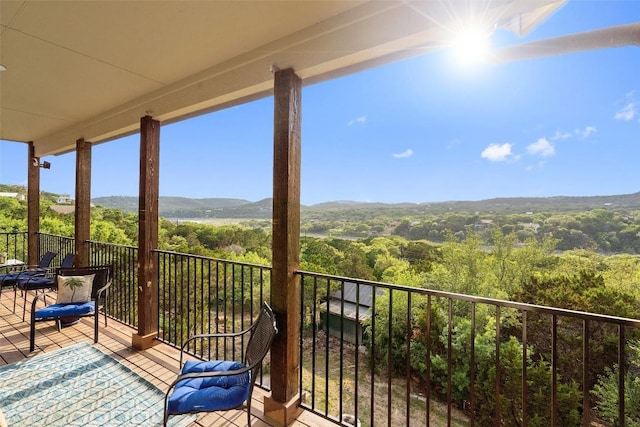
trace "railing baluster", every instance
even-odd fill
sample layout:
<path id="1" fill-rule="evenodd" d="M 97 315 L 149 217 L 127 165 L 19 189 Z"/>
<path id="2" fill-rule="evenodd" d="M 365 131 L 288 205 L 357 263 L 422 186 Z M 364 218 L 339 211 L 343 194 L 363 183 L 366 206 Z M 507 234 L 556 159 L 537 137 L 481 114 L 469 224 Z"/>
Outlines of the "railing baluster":
<path id="1" fill-rule="evenodd" d="M 372 363 L 370 363 L 370 384 L 370 426 L 374 426 L 375 414 L 375 407 L 376 409 L 375 400 L 375 362 L 376 358 L 375 345 L 371 345 L 370 351 Z M 373 285 L 372 298 L 372 304 L 371 311 L 372 309 L 371 326 L 371 341 L 375 340 L 376 332 L 375 325 L 376 327 L 376 314 L 377 316 L 376 301 L 377 289 L 376 285 Z"/>
<path id="2" fill-rule="evenodd" d="M 311 405 L 314 410 L 316 406 L 316 376 L 316 347 L 317 329 L 316 322 L 317 316 L 316 309 L 316 305 L 314 302 L 313 307 L 312 325 L 313 323 L 312 332 L 312 344 L 311 361 L 312 365 L 311 370 L 312 379 L 311 392 Z M 318 278 L 313 276 L 313 302 L 317 301 L 318 283 Z M 327 326 L 328 324 L 328 318 L 327 320 Z"/>
<path id="3" fill-rule="evenodd" d="M 354 416 L 356 420 L 358 420 L 359 414 L 359 393 L 357 392 L 359 389 L 359 349 L 362 344 L 362 333 L 360 321 L 360 302 L 361 304 L 360 295 L 360 284 L 356 284 L 356 311 L 355 318 L 357 319 L 355 327 L 356 331 L 356 346 L 354 354 L 355 356 L 355 376 L 354 385 L 355 389 L 354 398 Z"/>
<path id="4" fill-rule="evenodd" d="M 582 414 L 582 427 L 589 427 L 591 422 L 590 417 L 590 406 L 589 391 L 587 387 L 589 383 L 590 361 L 590 346 L 589 342 L 590 330 L 590 319 L 583 319 L 583 353 L 582 376 L 583 409 Z"/>
<path id="5" fill-rule="evenodd" d="M 387 322 L 388 326 L 387 335 L 388 344 L 387 353 L 387 423 L 388 427 L 391 427 L 391 419 L 392 413 L 391 409 L 392 383 L 392 355 L 393 333 L 393 316 L 392 312 L 393 302 L 393 289 L 389 289 L 388 317 Z"/>
<path id="6" fill-rule="evenodd" d="M 340 316 L 340 342 L 339 346 L 340 350 L 339 359 L 339 388 L 338 407 L 338 411 L 339 419 L 343 419 L 344 410 L 343 406 L 344 396 L 344 332 L 345 305 L 344 307 L 345 299 L 345 281 L 340 281 L 341 288 L 340 295 L 341 293 Z"/>
<path id="7" fill-rule="evenodd" d="M 452 327 L 453 320 L 452 313 L 452 298 L 447 299 L 448 304 L 447 327 L 447 390 L 446 394 L 447 404 L 447 426 L 450 427 L 451 425 L 452 388 Z"/>
<path id="8" fill-rule="evenodd" d="M 500 351 L 500 338 L 501 334 L 500 329 L 500 322 L 501 314 L 500 306 L 496 306 L 496 312 L 495 316 L 496 320 L 496 331 L 495 358 L 495 367 L 496 371 L 495 386 L 495 412 L 494 425 L 497 427 L 501 425 L 501 414 L 500 385 L 501 380 Z"/>
<path id="9" fill-rule="evenodd" d="M 432 296 L 428 294 L 427 299 L 427 320 L 426 327 L 427 331 L 426 350 L 426 396 L 426 409 L 425 413 L 426 419 L 426 426 L 429 427 L 430 425 L 430 417 L 431 381 L 431 338 L 432 340 L 431 331 L 432 307 Z"/>
<path id="10" fill-rule="evenodd" d="M 551 426 L 554 427 L 557 425 L 557 407 L 558 403 L 557 396 L 557 367 L 558 363 L 557 342 L 557 315 L 553 313 L 552 318 L 551 344 L 552 371 L 551 375 L 552 377 L 552 397 L 551 420 Z"/>
<path id="11" fill-rule="evenodd" d="M 625 409 L 625 366 L 626 362 L 625 357 L 625 330 L 623 325 L 618 325 L 618 332 L 619 337 L 618 344 L 618 423 L 619 427 L 625 427 L 626 422 Z"/>
<path id="12" fill-rule="evenodd" d="M 411 384 L 411 346 L 413 331 L 411 319 L 412 306 L 411 299 L 412 294 L 408 292 L 407 299 L 407 316 L 406 321 L 407 323 L 406 328 L 407 332 L 406 343 L 405 373 L 406 403 L 406 426 L 409 427 L 410 423 Z"/>
<path id="13" fill-rule="evenodd" d="M 329 414 L 329 348 L 329 340 L 330 320 L 329 316 L 330 308 L 328 304 L 327 309 L 326 321 L 325 336 L 325 348 L 324 352 L 325 366 L 325 381 L 324 400 L 325 404 L 324 413 L 325 416 Z M 326 294 L 328 299 L 331 292 L 330 280 L 326 280 Z M 327 299 L 329 305 L 329 299 L 328 300 Z"/>
<path id="14" fill-rule="evenodd" d="M 527 311 L 522 311 L 522 378 L 521 382 L 522 392 L 522 427 L 527 427 L 528 423 L 527 407 L 528 403 L 527 369 L 528 368 L 527 355 L 527 315 Z"/>
<path id="15" fill-rule="evenodd" d="M 299 365 L 300 367 L 304 366 L 304 342 L 303 337 L 304 337 L 305 313 L 305 303 L 304 303 L 306 295 L 305 288 L 305 280 L 304 276 L 301 276 L 300 281 L 300 299 L 302 303 L 300 304 L 301 336 L 299 342 Z M 299 370 L 299 385 L 299 394 L 303 400 L 304 399 L 303 378 L 303 370 L 301 367 Z"/>
<path id="16" fill-rule="evenodd" d="M 476 325 L 476 303 L 471 301 L 471 322 L 470 345 L 470 416 L 470 427 L 475 427 L 475 407 L 476 403 L 475 394 L 476 365 L 475 356 L 475 347 Z"/>

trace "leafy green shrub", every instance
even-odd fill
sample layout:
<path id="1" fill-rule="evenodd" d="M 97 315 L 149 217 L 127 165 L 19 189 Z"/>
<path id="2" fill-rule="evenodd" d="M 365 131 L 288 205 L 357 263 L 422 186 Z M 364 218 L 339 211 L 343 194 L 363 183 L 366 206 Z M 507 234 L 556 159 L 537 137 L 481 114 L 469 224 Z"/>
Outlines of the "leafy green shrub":
<path id="1" fill-rule="evenodd" d="M 628 343 L 629 353 L 629 369 L 624 376 L 625 398 L 625 424 L 629 426 L 636 426 L 640 425 L 640 341 L 635 340 Z M 619 367 L 616 363 L 612 368 L 609 367 L 605 368 L 604 374 L 599 376 L 597 384 L 593 388 L 592 393 L 597 399 L 596 409 L 602 419 L 612 423 L 616 423 L 618 419 L 618 391 Z"/>

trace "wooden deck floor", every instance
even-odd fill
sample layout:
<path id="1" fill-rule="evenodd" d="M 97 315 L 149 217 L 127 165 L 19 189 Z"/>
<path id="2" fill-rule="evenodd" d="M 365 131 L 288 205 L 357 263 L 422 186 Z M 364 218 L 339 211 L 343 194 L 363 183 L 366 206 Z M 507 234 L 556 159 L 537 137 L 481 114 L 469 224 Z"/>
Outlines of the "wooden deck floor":
<path id="1" fill-rule="evenodd" d="M 13 291 L 5 289 L 0 298 L 0 366 L 8 364 L 46 352 L 51 351 L 79 342 L 93 343 L 93 335 L 92 320 L 86 318 L 76 325 L 64 328 L 58 333 L 54 323 L 39 323 L 36 328 L 36 350 L 29 354 L 29 308 L 27 308 L 27 321 L 22 322 L 22 298 L 18 294 L 16 313 L 13 313 Z M 165 344 L 160 344 L 148 350 L 138 351 L 131 348 L 131 336 L 134 330 L 110 318 L 106 329 L 101 317 L 99 344 L 93 344 L 104 352 L 139 374 L 162 390 L 166 390 L 170 382 L 175 379 L 179 363 L 179 351 Z M 246 411 L 242 410 L 227 411 L 200 415 L 191 426 L 246 426 Z M 278 425 L 265 418 L 263 412 L 263 400 L 267 392 L 256 386 L 252 401 L 252 426 L 261 427 Z M 337 426 L 329 421 L 305 411 L 292 426 L 298 427 Z M 30 307 L 30 297 L 27 305 Z"/>

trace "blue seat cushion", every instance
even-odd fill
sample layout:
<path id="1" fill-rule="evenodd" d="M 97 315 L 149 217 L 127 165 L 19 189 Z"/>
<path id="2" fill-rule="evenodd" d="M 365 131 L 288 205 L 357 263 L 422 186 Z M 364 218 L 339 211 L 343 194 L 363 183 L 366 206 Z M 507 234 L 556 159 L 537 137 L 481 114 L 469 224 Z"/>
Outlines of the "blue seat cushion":
<path id="1" fill-rule="evenodd" d="M 79 316 L 91 313 L 93 313 L 95 309 L 95 301 L 90 301 L 88 302 L 80 303 L 58 304 L 54 304 L 35 311 L 35 320 L 43 319 L 56 318 L 68 316 Z"/>
<path id="2" fill-rule="evenodd" d="M 19 274 L 19 272 L 14 272 L 10 273 L 2 274 L 0 276 L 0 283 L 6 286 L 7 285 L 13 285 L 15 284 Z"/>
<path id="3" fill-rule="evenodd" d="M 168 412 L 173 415 L 195 411 L 207 411 L 226 410 L 236 408 L 249 398 L 250 376 L 247 372 L 242 374 L 227 376 L 189 379 L 181 381 L 177 384 L 168 402 Z M 245 368 L 243 363 L 231 361 L 187 361 L 182 370 L 181 374 L 193 373 L 230 371 Z"/>
<path id="4" fill-rule="evenodd" d="M 45 277 L 37 277 L 33 278 L 25 277 L 20 277 L 17 282 L 19 288 L 24 289 L 32 290 L 37 289 L 43 289 L 52 288 L 56 286 L 55 282 L 53 278 Z"/>
<path id="5" fill-rule="evenodd" d="M 44 270 L 24 270 L 22 271 L 16 271 L 0 275 L 0 282 L 4 285 L 14 285 L 19 278 L 22 281 L 23 278 L 27 279 L 31 276 L 35 274 L 41 274 Z"/>

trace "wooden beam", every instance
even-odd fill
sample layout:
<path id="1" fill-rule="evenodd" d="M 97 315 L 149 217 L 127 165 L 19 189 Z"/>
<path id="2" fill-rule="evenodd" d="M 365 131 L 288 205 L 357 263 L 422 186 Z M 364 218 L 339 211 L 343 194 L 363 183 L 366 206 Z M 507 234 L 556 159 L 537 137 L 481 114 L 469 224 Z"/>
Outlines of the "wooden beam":
<path id="1" fill-rule="evenodd" d="M 158 306 L 157 267 L 153 251 L 158 245 L 158 235 L 159 163 L 160 133 L 160 122 L 149 116 L 141 117 L 140 124 L 141 141 L 140 146 L 140 170 L 139 203 L 138 266 L 137 278 L 138 282 L 138 332 L 132 336 L 133 347 L 140 349 L 148 348 L 158 342 L 155 338 L 158 334 Z"/>
<path id="2" fill-rule="evenodd" d="M 299 399 L 299 368 L 300 288 L 299 277 L 294 273 L 299 267 L 300 237 L 300 176 L 301 154 L 301 81 L 292 68 L 275 72 L 274 91 L 274 155 L 273 178 L 273 226 L 271 302 L 275 313 L 279 332 L 271 348 L 271 380 L 272 396 L 265 398 L 264 413 L 282 425 L 290 425 L 299 413 L 298 403 Z"/>
<path id="3" fill-rule="evenodd" d="M 520 44 L 496 50 L 490 53 L 489 61 L 494 64 L 513 61 L 538 58 L 557 55 L 563 55 L 593 50 L 615 48 L 619 47 L 640 46 L 640 23 L 634 23 L 563 36 Z"/>
<path id="4" fill-rule="evenodd" d="M 35 156 L 35 148 L 33 142 L 28 142 L 28 178 L 27 201 L 28 213 L 27 211 L 28 247 L 28 257 L 27 264 L 34 265 L 38 264 L 39 258 L 39 249 L 40 203 L 40 173 L 39 158 Z"/>
<path id="5" fill-rule="evenodd" d="M 91 167 L 92 147 L 91 143 L 82 139 L 76 140 L 76 174 L 75 197 L 75 266 L 89 266 L 89 253 L 86 241 L 90 240 L 90 215 L 91 193 Z"/>

